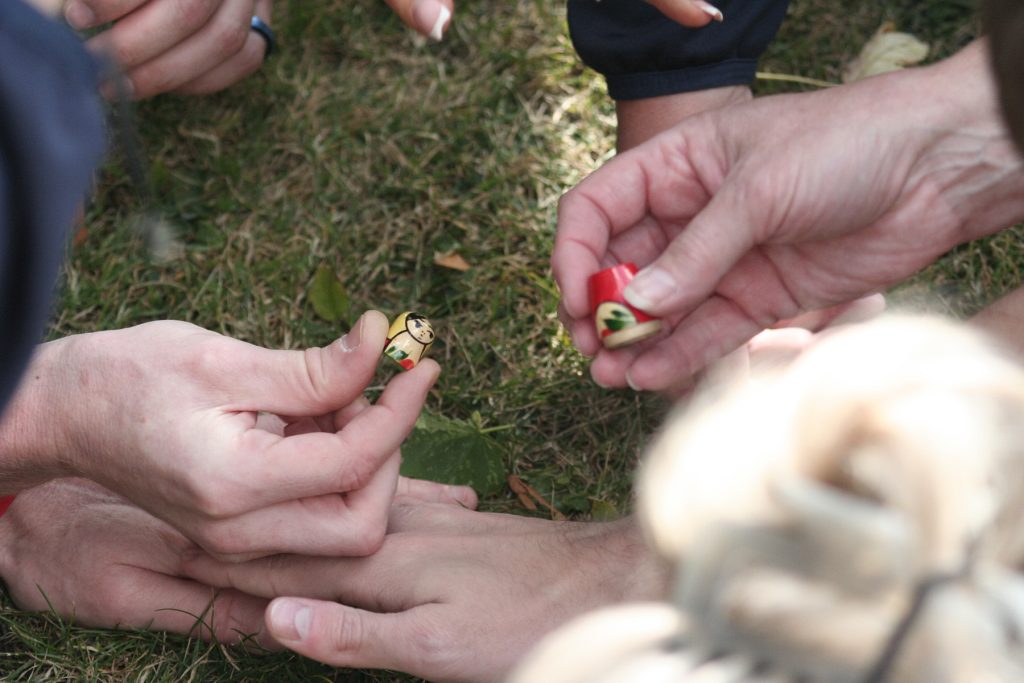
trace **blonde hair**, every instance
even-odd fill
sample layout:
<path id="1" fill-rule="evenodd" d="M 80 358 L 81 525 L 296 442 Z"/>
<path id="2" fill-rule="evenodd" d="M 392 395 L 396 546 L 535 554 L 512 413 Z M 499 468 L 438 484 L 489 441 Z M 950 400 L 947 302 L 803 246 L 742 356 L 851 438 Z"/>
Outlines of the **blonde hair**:
<path id="1" fill-rule="evenodd" d="M 793 682 L 992 683 L 1024 680 L 1024 582 L 1015 572 L 1024 557 L 1024 371 L 980 335 L 962 325 L 932 318 L 892 316 L 826 336 L 786 368 L 755 369 L 749 380 L 711 387 L 668 423 L 650 450 L 638 482 L 638 512 L 653 550 L 675 567 L 675 588 L 671 603 L 612 608 L 587 616 L 549 637 L 525 663 L 513 682 L 532 683 Z"/>

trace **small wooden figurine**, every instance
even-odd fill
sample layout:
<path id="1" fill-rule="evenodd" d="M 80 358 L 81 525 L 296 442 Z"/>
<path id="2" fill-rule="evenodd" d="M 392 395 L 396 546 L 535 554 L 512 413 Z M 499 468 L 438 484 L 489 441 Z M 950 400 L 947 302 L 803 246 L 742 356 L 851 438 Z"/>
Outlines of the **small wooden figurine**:
<path id="1" fill-rule="evenodd" d="M 422 315 L 412 312 L 404 312 L 396 318 L 389 329 L 383 353 L 407 370 L 411 369 L 417 364 L 433 343 L 435 335 L 430 322 Z"/>
<path id="2" fill-rule="evenodd" d="M 613 349 L 639 342 L 658 333 L 662 327 L 662 321 L 646 314 L 630 305 L 623 296 L 624 289 L 637 273 L 637 268 L 634 263 L 628 262 L 605 269 L 591 276 L 588 282 L 591 310 L 594 316 L 597 334 L 606 348 Z"/>

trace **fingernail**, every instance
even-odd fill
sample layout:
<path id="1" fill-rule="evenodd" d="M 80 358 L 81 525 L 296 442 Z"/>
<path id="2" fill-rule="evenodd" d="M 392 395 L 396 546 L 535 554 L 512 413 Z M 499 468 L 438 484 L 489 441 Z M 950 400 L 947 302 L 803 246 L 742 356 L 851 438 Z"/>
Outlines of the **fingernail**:
<path id="1" fill-rule="evenodd" d="M 446 26 L 451 16 L 450 10 L 444 5 L 436 0 L 419 0 L 413 10 L 414 21 L 418 30 L 438 42 L 442 40 Z"/>
<path id="2" fill-rule="evenodd" d="M 624 296 L 629 303 L 640 310 L 646 311 L 651 309 L 664 300 L 674 294 L 677 289 L 677 285 L 669 273 L 659 268 L 652 267 L 640 271 L 624 290 Z"/>
<path id="3" fill-rule="evenodd" d="M 626 380 L 628 385 L 633 391 L 637 392 L 644 391 L 640 387 L 636 385 L 629 371 L 627 371 L 626 376 Z"/>
<path id="4" fill-rule="evenodd" d="M 357 349 L 361 341 L 363 321 L 362 316 L 353 328 L 339 340 L 339 344 L 344 352 L 349 353 Z"/>
<path id="5" fill-rule="evenodd" d="M 311 608 L 302 603 L 294 600 L 284 599 L 279 599 L 272 604 L 270 615 L 270 627 L 274 636 L 280 640 L 299 641 L 304 640 L 309 634 L 312 617 Z"/>
<path id="6" fill-rule="evenodd" d="M 724 15 L 718 8 L 704 0 L 694 0 L 694 4 L 700 9 L 712 17 L 716 21 L 721 23 L 724 19 Z"/>
<path id="7" fill-rule="evenodd" d="M 77 29 L 84 29 L 92 27 L 96 21 L 96 16 L 92 9 L 84 3 L 77 0 L 72 0 L 65 5 L 64 14 L 66 21 L 73 27 Z"/>
<path id="8" fill-rule="evenodd" d="M 603 383 L 595 377 L 592 374 L 591 377 L 595 384 L 597 384 L 600 388 L 605 389 L 610 389 L 611 387 Z"/>

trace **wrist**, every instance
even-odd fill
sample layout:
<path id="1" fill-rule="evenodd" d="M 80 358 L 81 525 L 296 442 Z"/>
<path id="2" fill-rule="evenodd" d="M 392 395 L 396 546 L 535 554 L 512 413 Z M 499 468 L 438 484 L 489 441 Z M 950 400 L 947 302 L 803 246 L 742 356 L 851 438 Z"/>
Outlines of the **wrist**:
<path id="1" fill-rule="evenodd" d="M 680 93 L 653 98 L 634 100 L 621 100 L 616 103 L 617 127 L 617 149 L 619 153 L 635 147 L 654 136 L 676 125 L 686 118 L 702 112 L 748 101 L 753 98 L 748 86 L 729 86 L 706 90 Z"/>
<path id="2" fill-rule="evenodd" d="M 614 594 L 609 596 L 613 598 L 608 604 L 622 602 L 639 602 L 665 599 L 669 592 L 670 568 L 651 548 L 634 515 L 602 526 L 606 527 L 606 536 L 602 544 L 602 554 L 608 565 L 605 580 L 610 585 L 614 583 Z"/>
<path id="3" fill-rule="evenodd" d="M 13 398 L 0 418 L 0 494 L 11 493 L 31 487 L 54 478 L 73 475 L 75 471 L 69 465 L 68 455 L 71 451 L 71 443 L 67 437 L 68 417 L 64 408 L 65 403 L 74 398 L 68 395 L 67 372 L 70 366 L 68 357 L 75 338 L 66 338 L 38 346 Z"/>
<path id="4" fill-rule="evenodd" d="M 991 72 L 986 41 L 979 40 L 945 61 L 921 70 L 921 84 L 916 99 L 922 107 L 924 129 L 933 135 L 919 158 L 920 182 L 934 184 L 936 197 L 944 203 L 955 220 L 955 228 L 950 237 L 950 247 L 1000 231 L 1024 217 L 1024 161 L 1015 146 L 1000 112 L 994 78 Z"/>

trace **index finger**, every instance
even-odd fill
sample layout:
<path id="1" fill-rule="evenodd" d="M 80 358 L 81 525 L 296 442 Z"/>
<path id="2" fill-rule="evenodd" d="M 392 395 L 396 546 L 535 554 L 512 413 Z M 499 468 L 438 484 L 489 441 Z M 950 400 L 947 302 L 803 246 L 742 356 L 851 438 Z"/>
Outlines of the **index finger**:
<path id="1" fill-rule="evenodd" d="M 222 0 L 199 0 L 185 3 L 172 0 L 149 0 L 119 20 L 112 27 L 90 39 L 87 43 L 91 49 L 100 53 L 110 55 L 122 69 L 126 70 L 142 64 L 172 48 L 197 32 L 208 23 L 222 4 Z M 95 4 L 100 4 L 93 0 L 89 0 Z"/>
<path id="2" fill-rule="evenodd" d="M 68 0 L 64 6 L 64 16 L 68 23 L 73 27 L 80 30 L 89 28 L 120 19 L 150 0 Z"/>
<path id="3" fill-rule="evenodd" d="M 259 429 L 251 429 L 243 435 L 239 455 L 244 459 L 236 464 L 245 474 L 237 484 L 243 488 L 248 509 L 300 498 L 361 489 L 370 481 L 374 472 L 397 450 L 413 428 L 430 388 L 441 370 L 433 360 L 426 359 L 411 370 L 398 375 L 390 381 L 377 403 L 361 411 L 337 433 L 320 432 L 281 437 Z M 225 514 L 240 513 L 246 510 L 224 510 Z"/>
<path id="4" fill-rule="evenodd" d="M 693 128 L 680 126 L 665 132 L 637 147 L 616 157 L 586 178 L 564 196 L 560 202 L 557 230 L 552 258 L 553 274 L 562 294 L 566 310 L 574 319 L 588 315 L 587 280 L 597 271 L 618 261 L 610 251 L 612 240 L 624 232 L 646 221 L 649 225 L 671 226 L 674 231 L 680 230 L 709 202 L 710 195 L 690 156 L 704 153 L 690 149 L 689 138 L 699 135 L 701 129 L 699 124 Z"/>

